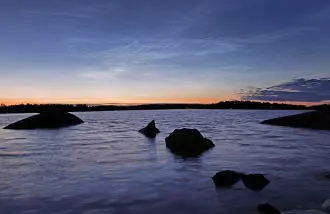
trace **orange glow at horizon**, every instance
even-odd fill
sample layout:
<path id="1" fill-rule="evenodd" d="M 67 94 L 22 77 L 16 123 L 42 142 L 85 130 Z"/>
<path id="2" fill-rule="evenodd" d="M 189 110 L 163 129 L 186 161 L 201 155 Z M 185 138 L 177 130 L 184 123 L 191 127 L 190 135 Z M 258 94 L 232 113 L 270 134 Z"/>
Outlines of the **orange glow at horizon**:
<path id="1" fill-rule="evenodd" d="M 125 104 L 139 104 L 162 103 L 193 103 L 206 104 L 215 103 L 221 101 L 232 100 L 236 100 L 240 98 L 236 96 L 224 96 L 220 97 L 218 96 L 214 97 L 210 96 L 209 97 L 203 96 L 204 97 L 184 96 L 186 97 L 181 96 L 173 97 L 168 97 L 146 98 L 142 98 L 120 99 L 111 99 L 107 98 L 91 99 L 68 99 L 70 98 L 64 99 L 37 99 L 39 100 L 26 98 L 20 99 L 0 99 L 0 104 L 10 105 L 23 104 L 28 104 L 26 103 L 33 104 Z"/>
<path id="2" fill-rule="evenodd" d="M 26 99 L 0 99 L 0 104 L 8 105 L 27 104 L 87 104 L 110 104 L 108 105 L 115 104 L 121 105 L 137 104 L 141 104 L 164 103 L 169 103 L 173 104 L 178 103 L 186 103 L 193 104 L 191 103 L 202 104 L 207 104 L 216 103 L 222 101 L 226 101 L 241 100 L 239 96 L 225 96 L 214 98 L 216 97 L 196 97 L 190 96 L 192 97 L 186 96 L 188 97 L 169 97 L 147 98 L 144 99 L 140 98 L 123 100 L 117 99 L 109 99 L 105 98 L 95 99 L 52 99 L 54 100 L 43 99 L 37 100 L 25 98 Z M 266 101 L 254 100 L 252 101 L 260 102 L 283 103 L 288 104 L 309 106 L 330 103 L 330 100 L 322 102 L 310 102 L 284 101 L 278 102 Z"/>

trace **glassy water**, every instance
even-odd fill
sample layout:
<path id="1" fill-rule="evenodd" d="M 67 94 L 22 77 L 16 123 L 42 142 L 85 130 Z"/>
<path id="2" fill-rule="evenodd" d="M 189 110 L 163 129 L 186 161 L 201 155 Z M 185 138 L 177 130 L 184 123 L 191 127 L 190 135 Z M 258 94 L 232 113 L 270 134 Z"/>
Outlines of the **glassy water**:
<path id="1" fill-rule="evenodd" d="M 130 111 L 74 113 L 85 120 L 85 124 L 58 130 L 38 130 L 28 131 L 0 130 L 0 213 L 53 214 L 140 214 L 156 213 L 163 214 L 211 214 L 215 213 L 230 214 L 255 214 L 258 203 L 269 202 L 284 210 L 318 208 L 325 199 L 330 198 L 330 182 L 324 178 L 324 173 L 330 170 L 330 132 L 271 126 L 259 124 L 262 120 L 285 115 L 300 113 L 298 111 L 202 110 L 164 110 L 162 111 Z M 201 157 L 184 160 L 174 156 L 166 148 L 164 139 L 174 128 L 198 128 L 203 135 L 213 140 L 216 146 Z M 217 171 L 229 169 L 245 172 L 265 174 L 272 182 L 260 193 L 246 189 L 241 182 L 229 189 L 216 189 L 213 184 L 211 178 Z M 161 132 L 155 140 L 148 139 L 136 131 L 148 123 L 154 118 Z M 0 115 L 0 127 L 28 116 L 26 113 L 14 115 Z"/>

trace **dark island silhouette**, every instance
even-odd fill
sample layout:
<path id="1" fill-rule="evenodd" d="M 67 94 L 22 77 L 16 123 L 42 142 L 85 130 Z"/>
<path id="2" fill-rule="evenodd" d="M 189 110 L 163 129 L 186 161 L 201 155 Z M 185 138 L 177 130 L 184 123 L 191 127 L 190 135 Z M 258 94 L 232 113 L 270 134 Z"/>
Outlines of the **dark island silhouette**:
<path id="1" fill-rule="evenodd" d="M 316 109 L 325 108 L 330 109 L 329 105 L 325 105 L 315 106 L 308 107 L 303 105 L 296 105 L 280 103 L 261 102 L 245 101 L 221 101 L 221 102 L 210 104 L 152 104 L 130 105 L 94 105 L 80 104 L 76 105 L 68 104 L 32 104 L 8 105 L 0 105 L 0 113 L 38 113 L 50 108 L 50 107 L 58 109 L 62 111 L 69 112 L 76 112 L 99 111 L 110 111 L 133 110 L 158 110 L 181 109 L 244 109 L 277 110 L 301 110 Z"/>

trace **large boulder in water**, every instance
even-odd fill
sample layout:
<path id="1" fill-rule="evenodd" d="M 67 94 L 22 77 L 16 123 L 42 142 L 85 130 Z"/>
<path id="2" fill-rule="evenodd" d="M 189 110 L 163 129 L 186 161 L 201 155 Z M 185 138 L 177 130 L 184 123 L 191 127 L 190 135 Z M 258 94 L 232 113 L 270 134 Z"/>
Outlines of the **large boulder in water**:
<path id="1" fill-rule="evenodd" d="M 242 178 L 244 185 L 248 188 L 254 191 L 260 191 L 266 187 L 269 183 L 270 182 L 264 175 L 260 174 L 247 174 L 242 177 Z"/>
<path id="2" fill-rule="evenodd" d="M 212 141 L 206 138 L 204 138 L 202 134 L 196 129 L 190 129 L 184 128 L 182 129 L 176 129 L 165 139 L 166 143 L 166 146 L 175 154 L 179 155 L 183 157 L 192 157 L 201 155 L 204 152 L 210 149 L 215 146 Z"/>
<path id="3" fill-rule="evenodd" d="M 26 130 L 37 129 L 54 129 L 58 128 L 71 126 L 80 124 L 84 122 L 83 120 L 72 114 L 66 112 L 54 111 L 47 111 L 49 112 L 44 112 L 21 120 L 4 127 L 4 129 Z"/>
<path id="4" fill-rule="evenodd" d="M 217 187 L 229 187 L 235 184 L 241 179 L 244 174 L 242 173 L 230 170 L 224 170 L 226 171 L 221 171 L 215 174 L 212 178 L 212 179 L 214 183 Z"/>
<path id="5" fill-rule="evenodd" d="M 258 210 L 260 214 L 281 214 L 281 213 L 278 209 L 271 205 L 267 203 L 263 204 L 261 204 L 258 206 Z"/>
<path id="6" fill-rule="evenodd" d="M 154 120 L 152 120 L 147 126 L 139 130 L 139 132 L 146 136 L 147 137 L 151 138 L 155 138 L 158 133 L 160 132 L 158 128 L 157 128 Z"/>
<path id="7" fill-rule="evenodd" d="M 262 124 L 284 126 L 302 128 L 318 129 L 323 130 L 330 130 L 330 111 L 324 111 L 319 110 L 317 111 L 307 112 L 299 114 L 288 116 L 271 119 L 263 121 Z"/>

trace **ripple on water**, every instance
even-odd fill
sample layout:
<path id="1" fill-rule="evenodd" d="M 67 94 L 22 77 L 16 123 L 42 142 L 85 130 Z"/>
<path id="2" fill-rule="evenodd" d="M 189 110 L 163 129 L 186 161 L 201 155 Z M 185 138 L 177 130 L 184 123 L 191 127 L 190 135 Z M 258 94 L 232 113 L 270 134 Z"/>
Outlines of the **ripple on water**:
<path id="1" fill-rule="evenodd" d="M 7 152 L 0 152 L 0 159 L 1 157 L 12 158 L 18 158 L 32 156 L 40 155 L 43 153 L 29 152 L 13 151 L 9 151 Z"/>
<path id="2" fill-rule="evenodd" d="M 305 209 L 317 209 L 323 201 L 329 197 L 330 182 L 322 175 L 329 170 L 329 132 L 297 129 L 262 125 L 258 123 L 262 120 L 295 113 L 294 111 L 180 110 L 165 111 L 135 111 L 75 113 L 87 123 L 81 125 L 59 130 L 8 131 L 0 130 L 0 171 L 0 205 L 1 213 L 33 213 L 37 214 L 52 213 L 70 214 L 93 213 L 150 213 L 211 214 L 220 213 L 227 214 L 238 213 L 251 214 L 256 212 L 256 205 L 266 202 L 274 204 L 284 210 Z M 199 158 L 191 159 L 183 159 L 174 155 L 166 148 L 164 138 L 175 129 L 184 127 L 199 129 L 205 137 L 212 139 L 217 146 Z M 229 189 L 215 189 L 211 178 L 216 172 L 224 169 L 231 169 L 248 173 L 264 173 L 272 182 L 259 194 L 246 189 L 241 182 Z M 154 118 L 161 132 L 154 140 L 147 139 L 136 131 Z M 22 115 L 1 115 L 0 124 L 4 124 L 22 117 Z"/>

